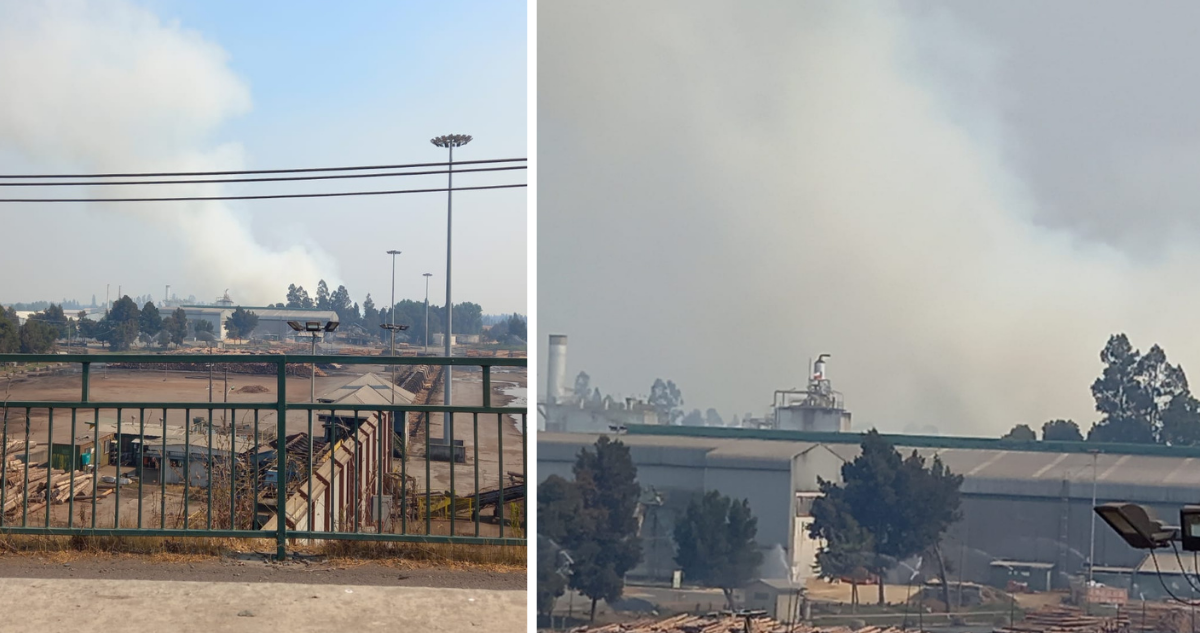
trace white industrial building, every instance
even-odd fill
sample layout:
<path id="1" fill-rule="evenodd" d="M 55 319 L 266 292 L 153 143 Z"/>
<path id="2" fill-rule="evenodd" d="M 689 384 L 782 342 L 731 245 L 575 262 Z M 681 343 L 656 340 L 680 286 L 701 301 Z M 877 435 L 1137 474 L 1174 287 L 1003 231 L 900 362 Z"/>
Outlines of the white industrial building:
<path id="1" fill-rule="evenodd" d="M 929 461 L 936 454 L 953 472 L 964 475 L 962 510 L 964 518 L 945 535 L 940 549 L 968 581 L 987 583 L 995 560 L 1051 564 L 1053 585 L 1064 588 L 1069 576 L 1084 571 L 1091 546 L 1093 484 L 1097 502 L 1127 501 L 1149 505 L 1162 519 L 1173 522 L 1181 505 L 1195 503 L 1195 490 L 1200 484 L 1200 448 L 1093 444 L 1081 442 L 1041 442 L 1019 443 L 996 439 L 902 435 L 884 436 L 906 455 L 915 450 Z M 767 551 L 781 550 L 796 579 L 812 576 L 819 543 L 808 537 L 811 501 L 819 495 L 818 477 L 839 482 L 841 466 L 859 455 L 859 434 L 704 427 L 642 426 L 612 437 L 628 445 L 643 490 L 653 489 L 663 501 L 646 511 L 655 515 L 642 523 L 645 560 L 631 575 L 669 581 L 674 565 L 673 525 L 691 500 L 713 490 L 732 497 L 747 499 L 758 522 L 758 543 Z M 598 433 L 540 433 L 538 440 L 538 481 L 554 474 L 569 479 L 579 451 L 596 443 Z M 1096 567 L 1133 568 L 1142 562 L 1143 553 L 1131 548 L 1101 521 L 1096 525 L 1094 546 Z M 1161 591 L 1157 582 L 1135 580 L 1147 597 Z M 936 573 L 933 561 L 925 560 L 927 574 Z"/>
<path id="2" fill-rule="evenodd" d="M 654 406 L 634 398 L 616 399 L 609 397 L 589 399 L 587 394 L 573 394 L 568 386 L 567 357 L 567 335 L 550 335 L 549 340 L 547 391 L 544 400 L 540 405 L 539 430 L 551 432 L 586 433 L 604 433 L 633 425 L 667 424 Z M 826 360 L 829 354 L 821 354 L 813 365 L 806 389 L 775 390 L 770 412 L 763 418 L 748 418 L 742 425 L 754 428 L 824 432 L 849 432 L 851 427 L 851 414 L 845 408 L 842 394 L 831 387 Z"/>
<path id="3" fill-rule="evenodd" d="M 566 364 L 567 336 L 553 334 L 550 338 L 547 390 L 545 400 L 540 406 L 539 430 L 554 432 L 602 433 L 632 425 L 659 424 L 658 409 L 639 400 L 630 398 L 622 400 L 606 397 L 599 400 L 590 400 L 587 394 L 568 394 Z"/>
<path id="4" fill-rule="evenodd" d="M 307 341 L 308 334 L 295 332 L 287 325 L 288 321 L 320 321 L 322 324 L 338 320 L 337 312 L 331 310 L 248 306 L 236 306 L 229 304 L 203 306 L 199 305 L 188 305 L 180 306 L 184 311 L 189 321 L 198 320 L 207 321 L 213 325 L 213 331 L 219 341 L 227 338 L 225 322 L 237 308 L 252 312 L 258 317 L 258 324 L 251 334 L 250 338 L 260 338 L 273 337 L 283 339 L 298 334 Z"/>

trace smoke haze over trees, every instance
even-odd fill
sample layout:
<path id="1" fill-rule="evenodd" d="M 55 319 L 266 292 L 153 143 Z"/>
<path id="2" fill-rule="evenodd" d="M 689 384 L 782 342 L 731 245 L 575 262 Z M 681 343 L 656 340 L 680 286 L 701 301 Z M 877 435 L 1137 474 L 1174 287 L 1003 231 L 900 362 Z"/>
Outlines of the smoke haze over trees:
<path id="1" fill-rule="evenodd" d="M 772 390 L 803 384 L 805 359 L 828 350 L 838 359 L 831 377 L 858 423 L 896 433 L 913 424 L 958 434 L 997 437 L 1022 420 L 1035 428 L 1050 417 L 1077 420 L 1087 428 L 1096 416 L 1088 386 L 1100 371 L 1095 345 L 1114 331 L 1164 343 L 1183 367 L 1200 367 L 1200 346 L 1191 317 L 1200 307 L 1200 292 L 1190 280 L 1200 263 L 1200 220 L 1194 212 L 1200 128 L 1192 126 L 1200 92 L 1186 77 L 1200 45 L 1187 31 L 1200 17 L 1200 6 L 1173 2 L 1135 13 L 1120 3 L 1068 0 L 1045 7 L 1008 3 L 799 3 L 779 0 L 745 7 L 729 2 L 554 2 L 539 7 L 539 206 L 555 211 L 539 215 L 539 336 L 570 335 L 571 359 L 612 392 L 637 393 L 658 375 L 669 375 L 687 394 L 703 394 L 718 411 L 741 412 L 769 401 Z"/>
<path id="2" fill-rule="evenodd" d="M 0 81 L 6 92 L 0 124 L 0 171 L 7 173 L 76 173 L 234 170 L 423 163 L 445 160 L 446 152 L 429 144 L 429 139 L 468 119 L 475 141 L 454 155 L 463 160 L 527 156 L 526 23 L 523 8 L 485 3 L 470 10 L 433 4 L 415 12 L 400 4 L 380 1 L 282 14 L 263 7 L 214 3 L 159 3 L 130 0 L 68 0 L 64 2 L 0 2 Z M 390 283 L 388 248 L 404 249 L 396 267 L 397 297 L 424 296 L 424 272 L 433 273 L 430 294 L 444 304 L 446 225 L 445 193 L 327 200 L 203 201 L 146 205 L 131 203 L 61 205 L 20 214 L 20 229 L 46 239 L 10 241 L 0 253 L 4 269 L 37 261 L 0 288 L 0 302 L 91 297 L 105 298 L 105 283 L 143 305 L 149 298 L 129 289 L 152 289 L 160 309 L 165 283 L 182 299 L 192 295 L 208 301 L 226 289 L 246 306 L 260 306 L 276 300 L 279 290 L 298 280 L 312 293 L 323 276 L 332 297 L 339 284 L 356 279 L 379 295 Z M 455 194 L 454 291 L 501 312 L 526 310 L 526 191 L 514 189 Z M 174 185 L 150 187 L 60 188 L 63 195 L 159 193 L 163 196 L 324 192 L 445 186 L 444 175 L 356 182 Z M 402 68 L 395 82 L 379 82 L 369 73 L 345 72 L 368 56 L 380 67 Z M 449 24 L 472 33 L 470 38 L 429 38 L 430 29 Z M 516 177 L 480 174 L 475 184 L 464 174 L 455 185 L 517 182 Z M 311 47 L 315 33 L 328 45 L 322 52 Z M 426 61 L 419 68 L 406 63 L 415 55 Z M 63 308 L 74 314 L 84 305 L 66 303 Z M 43 289 L 62 286 L 47 297 Z"/>

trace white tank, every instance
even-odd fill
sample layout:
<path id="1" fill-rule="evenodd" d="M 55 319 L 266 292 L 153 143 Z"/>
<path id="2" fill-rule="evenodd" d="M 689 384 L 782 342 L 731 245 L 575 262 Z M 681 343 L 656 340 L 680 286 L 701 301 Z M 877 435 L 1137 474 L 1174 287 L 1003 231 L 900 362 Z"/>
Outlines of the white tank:
<path id="1" fill-rule="evenodd" d="M 567 377 L 566 357 L 567 353 L 567 335 L 550 335 L 549 340 L 548 367 L 548 378 L 546 403 L 558 403 L 562 401 Z"/>

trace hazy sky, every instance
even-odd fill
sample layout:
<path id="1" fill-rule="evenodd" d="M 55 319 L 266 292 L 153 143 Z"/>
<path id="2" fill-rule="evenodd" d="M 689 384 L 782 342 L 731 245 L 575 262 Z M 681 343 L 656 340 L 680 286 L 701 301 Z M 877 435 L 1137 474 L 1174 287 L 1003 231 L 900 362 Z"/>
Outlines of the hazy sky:
<path id="1" fill-rule="evenodd" d="M 1075 417 L 1086 429 L 1095 418 L 1089 387 L 1101 369 L 1097 355 L 1111 333 L 1125 331 L 1142 350 L 1159 342 L 1173 361 L 1200 372 L 1200 342 L 1195 325 L 1200 293 L 1194 282 L 1200 261 L 1200 91 L 1196 87 L 1200 6 L 1193 3 L 1043 2 L 679 2 L 553 2 L 539 6 L 539 335 L 569 334 L 569 373 L 585 369 L 602 391 L 643 396 L 656 376 L 676 380 L 689 409 L 715 407 L 726 417 L 765 410 L 774 389 L 803 386 L 809 358 L 830 352 L 830 373 L 860 428 L 997 435 L 1016 423 Z"/>
<path id="2" fill-rule="evenodd" d="M 428 3 L 372 1 L 348 3 L 286 2 L 70 0 L 38 2 L 0 0 L 0 169 L 1 173 L 240 169 L 444 162 L 447 152 L 428 143 L 433 136 L 464 132 L 476 138 L 454 156 L 459 160 L 526 157 L 526 8 L 523 0 Z M 105 283 L 128 294 L 161 296 L 167 283 L 175 293 L 211 300 L 227 288 L 235 300 L 249 304 L 283 301 L 288 282 L 301 283 L 313 294 L 318 278 L 346 284 L 356 302 L 371 292 L 378 306 L 387 305 L 391 276 L 389 249 L 397 249 L 396 298 L 424 299 L 424 271 L 433 273 L 429 300 L 444 302 L 446 202 L 445 193 L 317 200 L 149 205 L 0 206 L 1 302 L 104 298 Z M 479 302 L 487 313 L 526 312 L 526 192 L 517 189 L 455 195 L 454 300 Z M 307 185 L 226 185 L 229 193 L 445 187 L 445 176 L 418 178 L 350 180 Z M 523 171 L 458 178 L 455 185 L 525 182 Z M 113 187 L 90 193 L 116 194 Z M 179 194 L 161 186 L 155 193 Z"/>

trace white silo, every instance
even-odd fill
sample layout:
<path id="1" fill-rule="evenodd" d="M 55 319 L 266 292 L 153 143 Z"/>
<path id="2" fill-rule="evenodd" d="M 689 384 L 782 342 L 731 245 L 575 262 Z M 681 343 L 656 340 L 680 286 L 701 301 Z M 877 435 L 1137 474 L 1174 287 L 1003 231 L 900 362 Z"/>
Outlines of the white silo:
<path id="1" fill-rule="evenodd" d="M 545 402 L 555 404 L 561 402 L 564 396 L 564 388 L 567 378 L 566 356 L 567 352 L 567 335 L 550 335 L 549 340 L 548 369 L 548 381 Z"/>

